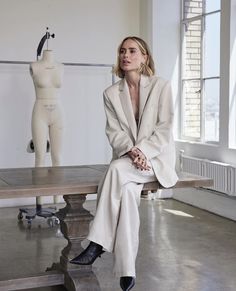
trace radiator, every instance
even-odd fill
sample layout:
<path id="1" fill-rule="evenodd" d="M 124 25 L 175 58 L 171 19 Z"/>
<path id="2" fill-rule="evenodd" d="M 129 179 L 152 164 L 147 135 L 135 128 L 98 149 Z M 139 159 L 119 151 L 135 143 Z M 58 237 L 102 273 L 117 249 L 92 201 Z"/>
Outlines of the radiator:
<path id="1" fill-rule="evenodd" d="M 180 155 L 180 167 L 182 171 L 202 176 L 212 178 L 214 181 L 214 185 L 211 187 L 207 187 L 210 189 L 227 194 L 227 195 L 236 196 L 236 166 L 228 164 L 215 161 L 207 160 L 185 155 L 182 152 Z"/>

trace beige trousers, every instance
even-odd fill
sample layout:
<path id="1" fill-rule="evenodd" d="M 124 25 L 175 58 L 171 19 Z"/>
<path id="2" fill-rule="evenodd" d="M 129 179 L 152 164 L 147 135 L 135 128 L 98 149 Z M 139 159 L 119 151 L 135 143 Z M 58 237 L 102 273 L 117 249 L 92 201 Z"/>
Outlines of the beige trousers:
<path id="1" fill-rule="evenodd" d="M 114 252 L 114 274 L 119 277 L 124 276 L 136 277 L 135 268 L 135 263 L 138 250 L 139 240 L 139 226 L 140 224 L 138 208 L 140 203 L 140 197 L 143 186 L 144 183 L 154 181 L 156 180 L 153 170 L 147 171 L 143 171 L 136 169 L 129 157 L 123 157 L 118 160 L 112 161 L 103 179 L 100 184 L 98 194 L 98 203 L 95 217 L 91 225 L 88 237 L 88 240 L 95 242 L 103 246 L 104 249 L 109 252 Z"/>

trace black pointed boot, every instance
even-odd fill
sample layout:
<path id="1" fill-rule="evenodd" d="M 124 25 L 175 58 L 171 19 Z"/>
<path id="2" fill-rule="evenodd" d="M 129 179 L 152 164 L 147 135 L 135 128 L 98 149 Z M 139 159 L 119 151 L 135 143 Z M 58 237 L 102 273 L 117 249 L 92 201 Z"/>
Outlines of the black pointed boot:
<path id="1" fill-rule="evenodd" d="M 76 257 L 71 260 L 70 263 L 74 264 L 85 265 L 91 265 L 97 258 L 97 257 L 101 256 L 102 253 L 104 253 L 103 248 L 102 246 L 93 242 L 90 242 L 90 243 L 86 249 L 80 254 Z"/>
<path id="2" fill-rule="evenodd" d="M 136 278 L 127 276 L 125 277 L 120 277 L 120 286 L 123 291 L 128 291 L 132 289 L 134 287 L 135 283 L 135 279 Z"/>

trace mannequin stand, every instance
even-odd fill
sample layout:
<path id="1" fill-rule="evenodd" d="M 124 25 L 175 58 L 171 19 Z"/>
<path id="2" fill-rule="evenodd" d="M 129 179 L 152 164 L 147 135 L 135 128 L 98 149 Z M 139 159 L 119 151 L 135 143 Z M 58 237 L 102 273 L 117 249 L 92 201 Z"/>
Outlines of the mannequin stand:
<path id="1" fill-rule="evenodd" d="M 30 228 L 31 226 L 32 220 L 37 216 L 47 218 L 47 221 L 48 225 L 52 227 L 59 224 L 59 220 L 55 215 L 56 211 L 56 207 L 52 207 L 44 208 L 40 204 L 36 204 L 36 208 L 21 208 L 19 209 L 18 220 L 22 220 L 23 218 L 23 214 L 25 214 L 25 218 L 27 219 L 28 225 Z"/>

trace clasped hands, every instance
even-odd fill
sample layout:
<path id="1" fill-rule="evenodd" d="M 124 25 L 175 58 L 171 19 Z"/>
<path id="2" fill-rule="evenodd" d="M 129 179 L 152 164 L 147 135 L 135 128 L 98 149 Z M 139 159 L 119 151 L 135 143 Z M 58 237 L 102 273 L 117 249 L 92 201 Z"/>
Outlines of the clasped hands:
<path id="1" fill-rule="evenodd" d="M 146 156 L 142 153 L 143 152 L 136 147 L 133 147 L 128 153 L 129 156 L 132 160 L 134 165 L 137 169 L 149 171 L 151 167 L 147 164 L 147 160 Z"/>

